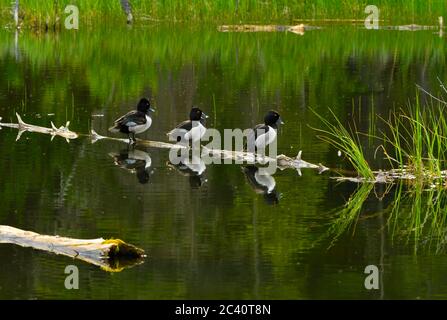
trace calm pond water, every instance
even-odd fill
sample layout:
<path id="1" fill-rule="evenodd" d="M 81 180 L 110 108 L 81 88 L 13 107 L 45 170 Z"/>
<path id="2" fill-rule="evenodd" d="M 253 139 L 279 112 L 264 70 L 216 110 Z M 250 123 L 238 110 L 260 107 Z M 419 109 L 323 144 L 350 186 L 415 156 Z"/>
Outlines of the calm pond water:
<path id="1" fill-rule="evenodd" d="M 112 153 L 126 153 L 126 145 L 115 141 L 99 141 L 93 144 L 85 136 L 71 142 L 35 133 L 26 133 L 16 142 L 16 129 L 3 128 L 0 132 L 0 223 L 44 234 L 82 238 L 117 237 L 145 249 L 148 255 L 144 263 L 117 273 L 109 273 L 83 262 L 9 244 L 0 245 L 0 299 L 171 299 L 341 299 L 447 298 L 447 259 L 444 248 L 445 229 L 425 229 L 416 236 L 413 231 L 415 215 L 428 212 L 425 205 L 437 200 L 443 213 L 446 201 L 431 193 L 407 193 L 407 188 L 379 186 L 358 190 L 356 184 L 336 182 L 329 178 L 336 173 L 302 170 L 302 177 L 289 168 L 274 175 L 279 202 L 275 204 L 253 190 L 239 165 L 209 165 L 201 178 L 186 176 L 167 165 L 169 150 L 139 147 L 151 161 L 149 180 L 115 165 Z M 26 122 L 46 126 L 52 121 L 59 126 L 70 120 L 72 130 L 87 134 L 91 127 L 104 136 L 115 118 L 133 108 L 140 97 L 149 95 L 157 109 L 153 125 L 142 137 L 167 142 L 165 133 L 186 117 L 193 103 L 210 115 L 207 125 L 218 129 L 253 127 L 268 109 L 277 109 L 286 123 L 279 131 L 278 152 L 294 157 L 302 149 L 304 160 L 334 168 L 348 168 L 346 159 L 337 156 L 337 150 L 318 139 L 315 129 L 323 126 L 310 108 L 330 119 L 329 107 L 345 123 L 354 119 L 360 132 L 370 132 L 385 127 L 373 114 L 386 116 L 391 108 L 404 106 L 415 99 L 418 84 L 436 93 L 440 90 L 437 78 L 446 79 L 445 39 L 433 32 L 366 31 L 356 27 L 327 27 L 307 32 L 302 36 L 289 33 L 220 33 L 212 28 L 196 30 L 179 26 L 94 29 L 54 34 L 35 34 L 27 30 L 17 36 L 6 30 L 0 31 L 0 114 L 4 122 L 15 122 L 14 114 L 18 111 Z M 64 268 L 70 264 L 79 266 L 81 288 L 69 291 L 64 288 Z M 368 265 L 378 265 L 381 275 L 380 290 L 366 290 L 364 269 Z M 364 140 L 373 169 L 383 168 L 387 162 L 374 155 L 376 144 Z M 363 204 L 360 210 L 342 210 L 349 199 L 351 204 Z M 397 207 L 395 198 L 405 193 Z"/>

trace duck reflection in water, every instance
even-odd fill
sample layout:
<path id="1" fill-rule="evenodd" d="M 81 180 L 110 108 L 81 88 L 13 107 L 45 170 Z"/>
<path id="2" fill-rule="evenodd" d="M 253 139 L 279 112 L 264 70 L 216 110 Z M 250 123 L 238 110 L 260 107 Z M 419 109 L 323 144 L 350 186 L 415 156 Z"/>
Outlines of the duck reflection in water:
<path id="1" fill-rule="evenodd" d="M 141 150 L 131 148 L 123 150 L 118 153 L 110 153 L 109 155 L 114 159 L 115 165 L 132 172 L 136 174 L 139 183 L 143 184 L 147 184 L 150 179 L 150 175 L 153 173 L 150 169 L 152 163 L 151 158 L 148 153 Z"/>
<path id="2" fill-rule="evenodd" d="M 276 187 L 276 182 L 274 178 L 270 175 L 266 173 L 260 173 L 259 167 L 252 165 L 242 167 L 242 170 L 246 177 L 248 182 L 254 191 L 258 194 L 262 194 L 264 197 L 266 203 L 270 205 L 278 204 L 281 194 L 277 192 Z"/>
<path id="3" fill-rule="evenodd" d="M 206 170 L 206 166 L 203 160 L 199 157 L 193 154 L 191 155 L 182 155 L 179 160 L 179 164 L 175 164 L 170 161 L 167 162 L 168 167 L 174 169 L 179 173 L 184 176 L 190 177 L 189 178 L 190 187 L 194 189 L 200 188 L 203 184 L 207 182 L 207 180 L 204 174 L 205 170 Z"/>

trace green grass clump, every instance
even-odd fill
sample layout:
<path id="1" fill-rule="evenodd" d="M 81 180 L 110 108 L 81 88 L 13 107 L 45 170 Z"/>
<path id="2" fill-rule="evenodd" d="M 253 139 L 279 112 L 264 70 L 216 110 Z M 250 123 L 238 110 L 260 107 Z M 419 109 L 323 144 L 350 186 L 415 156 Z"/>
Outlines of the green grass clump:
<path id="1" fill-rule="evenodd" d="M 388 120 L 384 120 L 388 128 L 387 132 L 383 132 L 384 150 L 391 147 L 395 157 L 387 156 L 391 164 L 399 169 L 405 169 L 417 177 L 433 179 L 441 176 L 446 164 L 447 140 L 447 120 L 445 114 L 446 105 L 442 103 L 431 105 L 421 106 L 419 97 L 417 96 L 415 104 L 411 106 L 406 110 L 393 111 L 390 115 Z M 386 152 L 388 156 L 392 152 Z"/>
<path id="2" fill-rule="evenodd" d="M 313 111 L 322 122 L 327 129 L 314 129 L 324 134 L 317 136 L 322 140 L 330 144 L 345 154 L 356 171 L 360 176 L 368 180 L 374 180 L 374 174 L 364 155 L 360 141 L 358 132 L 350 127 L 347 129 L 340 121 L 331 109 L 330 111 L 335 120 L 335 124 L 333 124 L 322 116 L 314 111 Z"/>
<path id="3" fill-rule="evenodd" d="M 371 132 L 375 132 L 376 128 L 369 128 L 369 132 L 364 135 L 378 140 L 385 156 L 389 160 L 390 168 L 378 168 L 386 174 L 395 178 L 400 176 L 408 179 L 411 175 L 415 180 L 432 183 L 436 180 L 447 178 L 447 119 L 445 114 L 447 103 L 437 97 L 435 103 L 421 105 L 420 98 L 416 93 L 416 99 L 414 104 L 409 106 L 406 110 L 400 109 L 391 111 L 387 120 L 379 117 L 386 125 L 386 129 L 381 132 L 381 136 L 372 135 Z M 327 142 L 345 154 L 359 175 L 367 180 L 374 180 L 374 172 L 365 157 L 361 142 L 357 130 L 352 130 L 351 125 L 344 126 L 331 110 L 331 113 L 335 120 L 335 125 L 320 115 L 315 113 L 327 129 L 315 129 L 324 134 L 317 137 Z M 376 126 L 375 122 L 369 125 Z"/>

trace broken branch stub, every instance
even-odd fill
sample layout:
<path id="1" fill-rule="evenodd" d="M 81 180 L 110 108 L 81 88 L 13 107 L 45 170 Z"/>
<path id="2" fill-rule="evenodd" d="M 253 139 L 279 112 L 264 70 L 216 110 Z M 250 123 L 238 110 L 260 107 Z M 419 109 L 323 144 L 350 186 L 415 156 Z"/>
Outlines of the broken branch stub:
<path id="1" fill-rule="evenodd" d="M 69 130 L 68 126 L 69 126 L 70 122 L 66 122 L 66 126 L 62 126 L 58 128 L 51 122 L 52 128 L 48 128 L 30 124 L 25 123 L 22 119 L 20 115 L 16 113 L 18 124 L 12 123 L 0 123 L 0 128 L 5 127 L 14 128 L 19 130 L 17 136 L 16 141 L 19 140 L 23 132 L 33 132 L 51 135 L 53 140 L 54 136 L 59 136 L 65 138 L 67 142 L 71 139 L 75 139 L 78 138 L 78 134 L 74 132 Z"/>

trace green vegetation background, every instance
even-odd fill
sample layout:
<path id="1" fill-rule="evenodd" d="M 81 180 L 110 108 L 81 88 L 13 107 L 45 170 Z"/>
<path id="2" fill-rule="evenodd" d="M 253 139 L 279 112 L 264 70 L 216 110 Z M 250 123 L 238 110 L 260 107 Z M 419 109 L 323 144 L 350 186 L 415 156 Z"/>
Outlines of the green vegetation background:
<path id="1" fill-rule="evenodd" d="M 131 2 L 135 19 L 141 22 L 206 22 L 214 24 L 231 23 L 266 23 L 295 24 L 297 19 L 363 19 L 368 15 L 364 12 L 367 5 L 376 5 L 380 11 L 380 18 L 388 22 L 423 23 L 437 24 L 437 18 L 446 14 L 446 1 L 438 0 L 318 0 L 311 1 L 301 0 L 268 0 L 264 1 L 250 0 L 168 0 L 141 1 L 135 0 Z M 66 5 L 71 4 L 78 6 L 82 22 L 94 22 L 100 19 L 123 18 L 124 14 L 119 0 L 58 0 L 52 1 L 30 0 L 20 0 L 20 16 L 27 23 L 43 23 L 48 20 L 53 21 L 64 16 L 64 9 Z M 3 19 L 9 19 L 13 0 L 0 0 L 0 14 Z"/>

